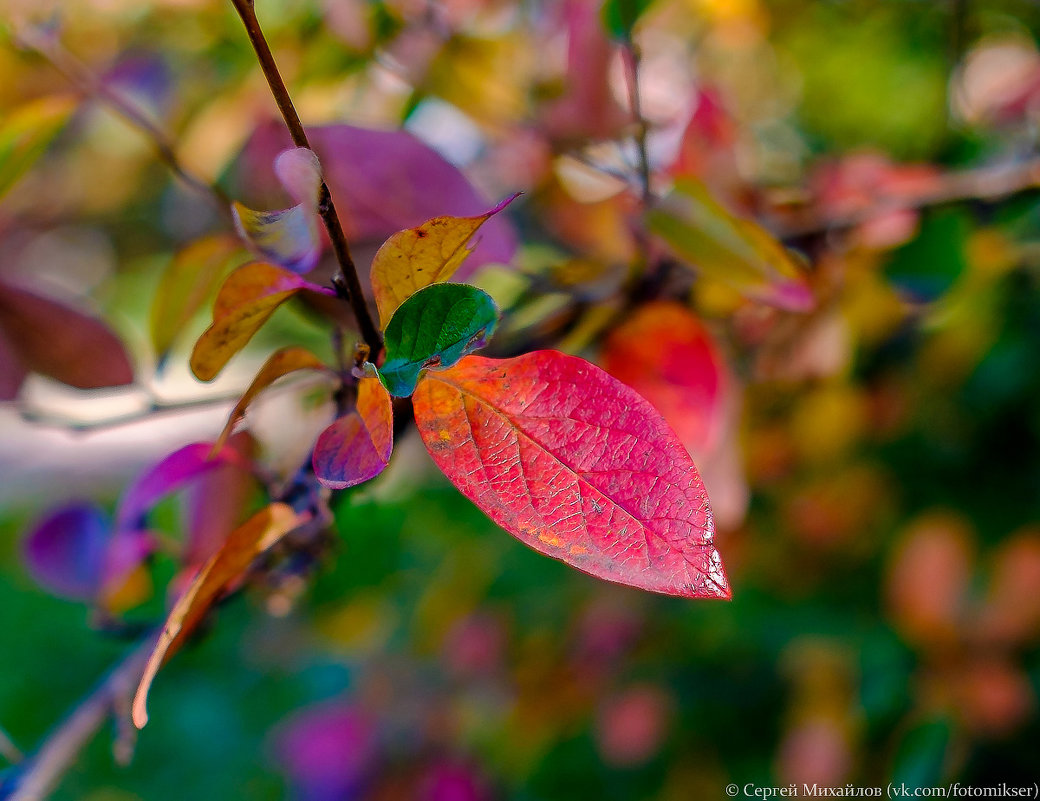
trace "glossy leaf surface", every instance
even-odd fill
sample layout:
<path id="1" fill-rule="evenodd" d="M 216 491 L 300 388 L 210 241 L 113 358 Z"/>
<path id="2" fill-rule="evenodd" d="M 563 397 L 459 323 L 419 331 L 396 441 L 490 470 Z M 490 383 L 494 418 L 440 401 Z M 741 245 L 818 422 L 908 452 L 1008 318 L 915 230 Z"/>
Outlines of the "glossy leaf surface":
<path id="1" fill-rule="evenodd" d="M 376 375 L 372 374 L 359 379 L 356 407 L 354 411 L 338 419 L 322 432 L 318 439 L 313 455 L 313 466 L 317 477 L 322 484 L 334 489 L 341 489 L 359 484 L 376 476 L 387 466 L 393 447 L 393 410 L 391 397 Z"/>
<path id="2" fill-rule="evenodd" d="M 683 178 L 676 181 L 674 189 L 659 206 L 648 213 L 647 220 L 650 230 L 662 238 L 677 255 L 708 277 L 729 285 L 747 297 L 792 311 L 806 311 L 814 305 L 813 296 L 793 256 L 770 234 L 754 222 L 735 216 L 715 200 L 705 186 L 695 179 Z"/>
<path id="3" fill-rule="evenodd" d="M 385 328 L 397 308 L 417 291 L 431 284 L 449 280 L 472 250 L 468 245 L 472 237 L 485 222 L 515 199 L 516 194 L 483 214 L 470 217 L 436 217 L 415 228 L 400 231 L 389 238 L 374 256 L 371 269 L 371 280 L 381 324 Z"/>
<path id="4" fill-rule="evenodd" d="M 6 337 L 23 367 L 81 389 L 126 385 L 134 381 L 133 369 L 121 340 L 101 321 L 59 302 L 24 289 L 0 283 L 0 330 Z"/>
<path id="5" fill-rule="evenodd" d="M 189 245 L 176 254 L 164 272 L 156 292 L 150 316 L 150 333 L 152 344 L 161 361 L 183 328 L 203 306 L 225 277 L 241 247 L 237 239 L 230 235 L 215 235 L 203 238 Z"/>
<path id="6" fill-rule="evenodd" d="M 76 107 L 76 99 L 68 96 L 53 96 L 35 100 L 6 115 L 0 126 L 0 197 L 7 193 L 18 180 L 46 150 L 49 145 L 65 125 Z"/>
<path id="7" fill-rule="evenodd" d="M 295 512 L 286 504 L 274 503 L 259 512 L 230 534 L 220 550 L 203 566 L 187 589 L 180 597 L 168 616 L 142 677 L 133 704 L 133 719 L 136 726 L 141 729 L 147 722 L 147 697 L 152 682 L 160 667 L 182 644 L 228 587 L 243 575 L 258 556 L 295 528 L 305 522 L 306 517 Z"/>
<path id="8" fill-rule="evenodd" d="M 467 354 L 485 345 L 495 329 L 498 317 L 497 309 L 489 294 L 466 284 L 433 284 L 412 295 L 395 313 L 385 331 L 386 360 L 378 372 L 391 395 L 406 397 L 412 393 L 421 372 L 427 368 L 450 367 Z"/>
<path id="9" fill-rule="evenodd" d="M 688 453 L 656 410 L 633 391 L 587 361 L 552 351 L 537 351 L 514 359 L 496 360 L 470 356 L 448 370 L 426 373 L 413 396 L 416 424 L 431 456 L 453 483 L 497 523 L 528 546 L 600 578 L 656 592 L 687 597 L 730 598 L 730 592 L 721 559 L 713 543 L 714 525 L 705 488 Z"/>
<path id="10" fill-rule="evenodd" d="M 304 273 L 313 268 L 320 254 L 320 243 L 317 220 L 317 207 L 319 188 L 322 180 L 321 167 L 316 155 L 306 148 L 294 148 L 282 152 L 275 160 L 275 172 L 282 184 L 296 203 L 293 207 L 272 211 L 256 211 L 236 202 L 231 205 L 236 227 L 244 239 L 262 258 L 276 263 L 296 273 Z"/>
<path id="11" fill-rule="evenodd" d="M 215 454 L 226 442 L 236 424 L 244 417 L 246 409 L 256 396 L 276 381 L 292 372 L 305 369 L 320 370 L 328 370 L 327 366 L 320 359 L 304 348 L 296 346 L 291 346 L 276 351 L 263 365 L 230 414 L 227 423 L 212 447 Z"/>
<path id="12" fill-rule="evenodd" d="M 212 380 L 235 354 L 243 348 L 280 305 L 301 291 L 307 291 L 335 297 L 334 291 L 306 281 L 297 275 L 278 266 L 261 262 L 255 262 L 240 267 L 229 276 L 219 291 L 214 305 L 213 324 L 199 337 L 191 357 L 191 368 L 196 377 L 204 381 Z"/>

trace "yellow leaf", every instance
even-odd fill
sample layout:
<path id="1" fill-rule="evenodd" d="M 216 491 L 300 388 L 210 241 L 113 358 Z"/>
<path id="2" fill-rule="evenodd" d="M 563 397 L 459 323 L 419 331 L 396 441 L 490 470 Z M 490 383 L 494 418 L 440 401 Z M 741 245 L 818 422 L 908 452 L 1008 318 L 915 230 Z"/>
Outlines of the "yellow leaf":
<path id="1" fill-rule="evenodd" d="M 471 217 L 436 217 L 415 228 L 403 230 L 390 237 L 375 255 L 371 269 L 371 280 L 382 327 L 385 328 L 395 310 L 415 292 L 429 285 L 450 279 L 472 249 L 466 245 L 484 222 L 507 206 L 518 195 L 514 195 L 486 213 Z"/>

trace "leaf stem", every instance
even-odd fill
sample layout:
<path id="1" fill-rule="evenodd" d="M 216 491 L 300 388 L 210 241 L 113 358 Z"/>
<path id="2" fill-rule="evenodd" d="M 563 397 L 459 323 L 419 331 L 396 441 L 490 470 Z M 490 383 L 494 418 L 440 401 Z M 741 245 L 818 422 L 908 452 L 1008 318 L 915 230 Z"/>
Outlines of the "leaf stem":
<path id="1" fill-rule="evenodd" d="M 648 207 L 654 200 L 651 185 L 651 172 L 647 140 L 649 129 L 648 124 L 642 112 L 641 99 L 638 79 L 639 65 L 641 57 L 639 50 L 631 38 L 626 38 L 622 49 L 631 113 L 636 126 L 635 139 L 638 156 L 638 166 L 642 200 L 644 207 Z"/>
<path id="2" fill-rule="evenodd" d="M 369 311 L 347 240 L 327 184 L 323 180 L 319 190 L 318 212 L 328 233 L 339 267 L 340 274 L 336 286 L 353 309 L 362 337 L 373 353 L 378 355 L 383 347 L 382 336 Z M 305 129 L 292 101 L 256 15 L 253 0 L 231 0 L 242 21 L 249 39 L 282 117 L 296 147 L 311 148 Z"/>

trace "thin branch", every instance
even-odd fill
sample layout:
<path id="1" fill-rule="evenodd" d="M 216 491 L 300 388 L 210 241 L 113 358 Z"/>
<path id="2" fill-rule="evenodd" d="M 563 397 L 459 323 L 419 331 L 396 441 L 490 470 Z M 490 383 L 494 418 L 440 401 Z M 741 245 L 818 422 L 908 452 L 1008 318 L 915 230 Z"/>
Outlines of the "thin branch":
<path id="1" fill-rule="evenodd" d="M 993 203 L 1023 192 L 1040 189 L 1040 156 L 1026 161 L 1016 160 L 991 166 L 947 173 L 939 177 L 934 185 L 916 194 L 881 195 L 873 206 L 842 215 L 817 214 L 815 209 L 801 215 L 793 215 L 789 222 L 770 227 L 779 238 L 786 240 L 808 237 L 856 227 L 886 212 L 908 209 L 924 209 L 961 202 Z"/>
<path id="2" fill-rule="evenodd" d="M 631 39 L 626 39 L 622 50 L 631 112 L 636 128 L 635 139 L 638 155 L 638 166 L 643 206 L 649 206 L 653 200 L 651 184 L 651 172 L 647 140 L 649 127 L 642 110 L 638 77 L 639 70 L 640 54 L 637 47 Z"/>
<path id="3" fill-rule="evenodd" d="M 8 801 L 35 801 L 46 798 L 57 784 L 61 777 L 101 726 L 114 714 L 125 706 L 126 700 L 134 691 L 154 645 L 154 632 L 150 632 L 106 677 L 44 741 L 39 750 L 22 763 L 13 793 Z"/>
<path id="4" fill-rule="evenodd" d="M 22 45 L 43 57 L 84 96 L 99 100 L 116 112 L 149 140 L 158 157 L 182 182 L 195 191 L 208 197 L 226 216 L 230 215 L 230 199 L 219 186 L 210 183 L 194 174 L 181 162 L 169 137 L 147 115 L 131 101 L 92 74 L 89 68 L 63 47 L 57 39 L 49 33 L 28 28 L 18 31 L 17 38 Z"/>
<path id="5" fill-rule="evenodd" d="M 77 433 L 93 432 L 130 424 L 150 418 L 156 415 L 179 413 L 232 404 L 242 396 L 242 390 L 237 392 L 173 402 L 165 402 L 154 400 L 143 408 L 124 414 L 91 421 L 75 421 L 56 415 L 38 412 L 24 407 L 18 410 L 22 419 L 30 423 L 73 431 Z"/>
<path id="6" fill-rule="evenodd" d="M 323 181 L 320 187 L 318 211 L 328 233 L 339 267 L 340 273 L 335 283 L 337 290 L 352 307 L 363 338 L 374 354 L 379 355 L 383 346 L 382 336 L 369 311 L 347 240 L 327 184 Z M 305 129 L 292 101 L 258 21 L 252 0 L 231 0 L 242 21 L 273 96 L 294 143 L 298 147 L 311 148 Z"/>

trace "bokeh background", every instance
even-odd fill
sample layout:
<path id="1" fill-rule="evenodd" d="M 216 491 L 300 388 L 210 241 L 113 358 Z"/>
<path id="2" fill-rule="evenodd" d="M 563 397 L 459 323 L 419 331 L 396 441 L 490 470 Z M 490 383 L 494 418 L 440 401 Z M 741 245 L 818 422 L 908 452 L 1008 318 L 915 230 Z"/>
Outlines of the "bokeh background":
<path id="1" fill-rule="evenodd" d="M 378 482 L 335 503 L 337 535 L 223 607 L 204 635 L 160 673 L 132 763 L 116 766 L 107 729 L 101 729 L 53 797 L 97 801 L 184 799 L 713 799 L 727 783 L 858 785 L 1035 783 L 1040 727 L 1040 195 L 1033 190 L 1040 104 L 1040 7 L 1027 1 L 656 0 L 635 29 L 655 191 L 665 192 L 675 174 L 694 174 L 734 210 L 757 218 L 805 255 L 815 308 L 797 314 L 748 299 L 707 270 L 679 281 L 683 301 L 711 333 L 728 387 L 719 430 L 698 454 L 719 519 L 718 541 L 734 590 L 729 604 L 664 598 L 606 584 L 529 551 L 489 522 L 434 471 L 412 431 L 398 442 L 394 465 Z M 503 348 L 547 344 L 603 359 L 605 324 L 641 246 L 630 119 L 621 46 L 609 39 L 595 0 L 553 2 L 366 0 L 257 0 L 258 10 L 305 122 L 407 129 L 461 168 L 487 205 L 518 189 L 526 193 L 508 212 L 509 267 L 484 267 L 476 279 L 511 301 Z M 196 315 L 157 375 L 148 322 L 162 270 L 184 245 L 227 224 L 155 159 L 149 141 L 96 100 L 84 99 L 42 157 L 0 202 L 0 277 L 101 315 L 128 345 L 139 381 L 132 389 L 83 392 L 31 375 L 0 409 L 0 733 L 0 769 L 32 750 L 128 649 L 128 632 L 33 581 L 20 545 L 31 522 L 60 501 L 86 497 L 110 508 L 135 474 L 180 444 L 215 437 L 234 396 L 273 347 L 295 341 L 328 353 L 327 326 L 303 309 L 284 309 L 214 386 L 195 383 L 185 362 L 206 315 Z M 230 4 L 207 0 L 3 2 L 0 117 L 71 85 L 18 36 L 42 25 L 97 78 L 131 99 L 167 132 L 191 170 L 262 209 L 278 202 L 269 163 L 280 142 L 270 98 Z M 248 420 L 270 469 L 292 469 L 329 412 L 323 384 L 310 381 L 276 389 Z M 157 508 L 152 525 L 175 544 L 202 510 L 215 528 L 230 514 L 225 500 L 172 497 Z M 177 560 L 158 557 L 122 615 L 130 627 L 158 621 Z M 439 209 L 434 185 L 369 199 L 376 210 L 419 194 Z M 699 399 L 664 410 L 677 428 L 703 413 Z M 362 265 L 378 241 L 355 241 Z M 148 415 L 156 399 L 176 408 Z"/>

